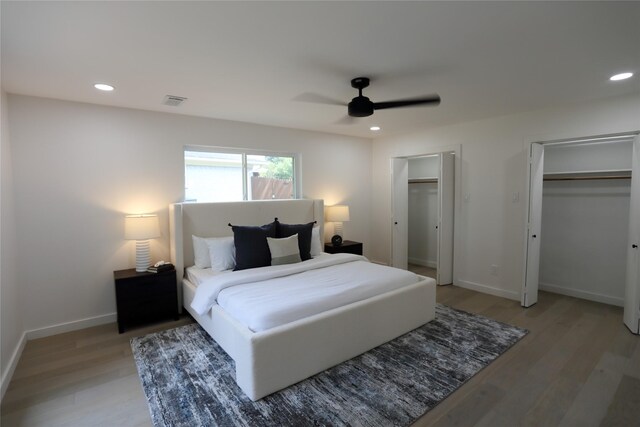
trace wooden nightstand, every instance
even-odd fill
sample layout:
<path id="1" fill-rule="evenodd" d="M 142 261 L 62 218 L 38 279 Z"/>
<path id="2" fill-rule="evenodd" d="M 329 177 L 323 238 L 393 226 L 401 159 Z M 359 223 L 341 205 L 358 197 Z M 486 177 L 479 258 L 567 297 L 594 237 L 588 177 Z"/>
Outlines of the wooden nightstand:
<path id="1" fill-rule="evenodd" d="M 177 294 L 176 273 L 175 269 L 158 273 L 138 272 L 133 269 L 114 271 L 114 276 L 116 291 L 117 315 L 119 332 L 123 333 L 130 325 L 138 325 L 168 318 L 179 319 Z"/>
<path id="2" fill-rule="evenodd" d="M 331 254 L 342 253 L 349 253 L 359 255 L 363 255 L 363 243 L 359 242 L 344 240 L 341 246 L 335 246 L 331 243 L 325 243 L 324 251 Z"/>

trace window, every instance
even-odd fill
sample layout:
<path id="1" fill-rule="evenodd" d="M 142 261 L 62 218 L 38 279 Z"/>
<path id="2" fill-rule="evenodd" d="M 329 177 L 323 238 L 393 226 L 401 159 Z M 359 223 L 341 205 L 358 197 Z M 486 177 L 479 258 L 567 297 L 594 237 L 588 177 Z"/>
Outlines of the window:
<path id="1" fill-rule="evenodd" d="M 184 153 L 185 167 L 185 201 L 192 202 L 210 202 L 277 199 L 292 199 L 297 197 L 299 193 L 297 174 L 297 154 L 272 153 L 260 151 L 223 149 L 214 147 L 185 147 Z"/>

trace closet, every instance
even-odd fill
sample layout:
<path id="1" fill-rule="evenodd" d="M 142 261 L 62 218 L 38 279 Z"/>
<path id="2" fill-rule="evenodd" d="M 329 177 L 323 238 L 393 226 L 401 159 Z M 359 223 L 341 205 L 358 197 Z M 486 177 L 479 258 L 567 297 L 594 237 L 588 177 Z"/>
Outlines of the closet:
<path id="1" fill-rule="evenodd" d="M 391 266 L 407 270 L 410 259 L 414 263 L 429 267 L 433 265 L 435 255 L 436 273 L 435 278 L 438 285 L 453 284 L 454 222 L 455 192 L 455 160 L 460 147 L 451 147 L 445 151 L 433 154 L 427 154 L 390 158 L 392 199 L 391 224 Z M 434 185 L 437 189 L 434 194 Z"/>
<path id="2" fill-rule="evenodd" d="M 627 134 L 589 137 L 578 140 L 530 143 L 529 178 L 524 277 L 521 304 L 529 308 L 537 302 L 539 288 L 554 292 L 625 307 L 622 319 L 631 332 L 638 334 L 640 330 L 640 136 L 638 130 Z"/>
<path id="3" fill-rule="evenodd" d="M 433 276 L 438 284 L 451 284 L 453 280 L 454 194 L 454 175 L 455 153 L 447 151 L 435 154 L 391 159 L 392 181 L 392 265 L 398 268 L 407 269 L 409 263 L 431 268 L 429 272 L 420 273 Z"/>
<path id="4" fill-rule="evenodd" d="M 437 266 L 437 238 L 438 216 L 438 193 L 439 155 L 433 155 L 408 159 L 408 167 L 408 263 L 429 268 L 427 275 L 435 278 Z"/>
<path id="5" fill-rule="evenodd" d="M 556 144 L 545 145 L 544 156 L 539 281 L 539 288 L 543 290 L 624 307 L 631 182 L 632 137 L 618 140 Z"/>

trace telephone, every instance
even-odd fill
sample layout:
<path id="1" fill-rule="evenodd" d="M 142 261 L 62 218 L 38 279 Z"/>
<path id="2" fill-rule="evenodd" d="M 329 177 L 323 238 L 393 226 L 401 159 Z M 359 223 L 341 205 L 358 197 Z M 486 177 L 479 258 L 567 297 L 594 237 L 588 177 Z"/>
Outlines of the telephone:
<path id="1" fill-rule="evenodd" d="M 162 272 L 170 270 L 171 270 L 175 267 L 169 262 L 163 261 L 159 261 L 147 269 L 147 272 L 158 273 L 158 272 Z"/>

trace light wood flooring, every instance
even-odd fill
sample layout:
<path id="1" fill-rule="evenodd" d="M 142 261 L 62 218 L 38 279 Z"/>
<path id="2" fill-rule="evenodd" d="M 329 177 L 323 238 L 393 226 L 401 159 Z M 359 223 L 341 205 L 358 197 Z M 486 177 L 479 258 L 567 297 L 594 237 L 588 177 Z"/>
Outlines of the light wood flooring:
<path id="1" fill-rule="evenodd" d="M 434 268 L 413 264 L 409 264 L 408 266 L 408 270 L 420 275 L 436 279 L 437 270 Z"/>
<path id="2" fill-rule="evenodd" d="M 640 426 L 640 337 L 631 334 L 622 324 L 622 309 L 541 291 L 538 304 L 528 309 L 521 308 L 517 302 L 452 286 L 444 286 L 437 289 L 437 298 L 440 303 L 529 329 L 530 334 L 416 422 L 415 426 L 489 426 L 493 427 L 525 425 L 538 426 Z M 1 406 L 1 426 L 150 426 L 151 422 L 129 345 L 131 337 L 192 322 L 187 316 L 178 322 L 169 322 L 119 335 L 114 323 L 28 342 Z"/>

